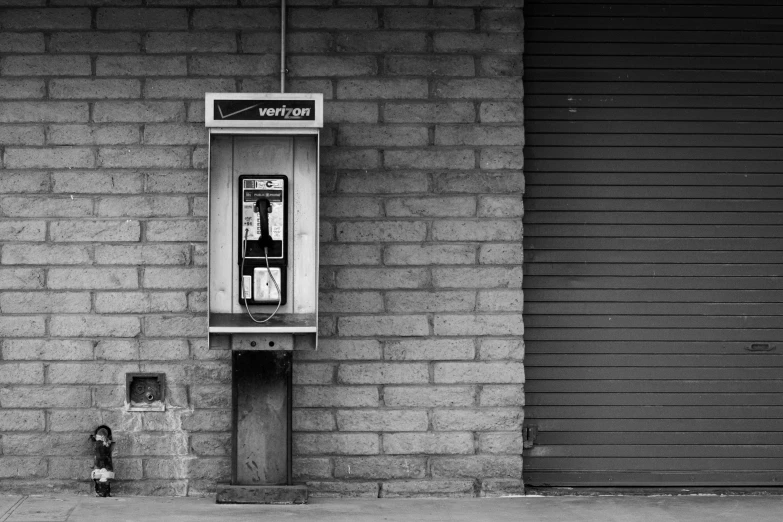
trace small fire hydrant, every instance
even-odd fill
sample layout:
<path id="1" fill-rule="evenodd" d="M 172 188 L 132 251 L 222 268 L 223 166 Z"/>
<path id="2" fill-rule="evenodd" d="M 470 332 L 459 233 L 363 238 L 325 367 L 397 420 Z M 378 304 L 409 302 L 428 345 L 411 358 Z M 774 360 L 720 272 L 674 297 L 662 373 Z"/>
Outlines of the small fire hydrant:
<path id="1" fill-rule="evenodd" d="M 114 442 L 112 439 L 111 430 L 108 426 L 100 425 L 89 438 L 93 441 L 94 453 L 94 465 L 91 474 L 91 478 L 94 482 L 96 496 L 103 497 L 107 497 L 111 496 L 111 492 L 110 481 L 114 479 L 114 475 L 112 459 L 112 449 Z"/>

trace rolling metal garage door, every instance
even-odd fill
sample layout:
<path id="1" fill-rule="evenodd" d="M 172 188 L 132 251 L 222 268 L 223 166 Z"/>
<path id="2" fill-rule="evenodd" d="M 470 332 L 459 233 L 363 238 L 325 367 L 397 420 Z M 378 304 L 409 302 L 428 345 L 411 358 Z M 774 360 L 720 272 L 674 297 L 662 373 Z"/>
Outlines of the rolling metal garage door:
<path id="1" fill-rule="evenodd" d="M 524 452 L 525 481 L 531 486 L 766 486 L 783 484 L 783 7 L 778 0 L 682 0 L 654 1 L 526 0 L 526 205 L 525 227 L 526 425 L 539 429 L 534 446 Z"/>

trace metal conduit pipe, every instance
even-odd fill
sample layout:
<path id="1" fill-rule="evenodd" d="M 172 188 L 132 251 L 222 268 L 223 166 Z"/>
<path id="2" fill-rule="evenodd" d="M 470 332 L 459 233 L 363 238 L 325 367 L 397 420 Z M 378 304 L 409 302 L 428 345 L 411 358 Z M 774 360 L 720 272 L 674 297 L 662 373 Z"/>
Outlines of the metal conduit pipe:
<path id="1" fill-rule="evenodd" d="M 286 65 L 285 61 L 286 45 L 286 0 L 281 0 L 281 43 L 280 86 L 280 92 L 285 94 L 285 81 Z"/>

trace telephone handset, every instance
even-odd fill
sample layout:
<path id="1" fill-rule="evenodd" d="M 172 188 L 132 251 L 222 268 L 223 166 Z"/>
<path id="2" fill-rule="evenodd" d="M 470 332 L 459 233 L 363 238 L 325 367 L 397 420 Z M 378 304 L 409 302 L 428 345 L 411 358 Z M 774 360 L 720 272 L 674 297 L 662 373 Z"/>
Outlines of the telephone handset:
<path id="1" fill-rule="evenodd" d="M 288 181 L 285 175 L 241 175 L 239 179 L 239 224 L 238 245 L 240 270 L 239 293 L 240 304 L 266 305 L 275 304 L 279 306 L 286 303 L 287 285 L 286 278 L 288 251 L 287 237 L 288 227 Z"/>

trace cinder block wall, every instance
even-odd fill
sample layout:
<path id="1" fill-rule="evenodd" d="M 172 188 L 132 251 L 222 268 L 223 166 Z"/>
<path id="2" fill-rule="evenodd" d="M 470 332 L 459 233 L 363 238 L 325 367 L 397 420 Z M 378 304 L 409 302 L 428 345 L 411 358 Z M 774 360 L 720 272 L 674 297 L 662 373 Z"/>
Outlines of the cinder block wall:
<path id="1" fill-rule="evenodd" d="M 204 92 L 279 92 L 279 2 L 269 0 L 238 6 L 234 0 L 99 2 L 72 0 L 0 0 L 0 270 L 0 490 L 86 490 L 91 461 L 87 435 L 102 422 L 115 429 L 118 494 L 202 495 L 228 477 L 230 462 L 230 361 L 228 352 L 210 351 L 205 340 L 206 136 L 203 124 Z M 295 357 L 294 475 L 320 495 L 405 496 L 428 495 L 471 496 L 519 492 L 522 468 L 520 430 L 523 415 L 522 270 L 523 114 L 522 91 L 522 0 L 299 0 L 289 2 L 288 92 L 323 92 L 326 101 L 322 156 L 321 351 Z M 165 371 L 169 386 L 166 412 L 124 412 L 125 373 Z"/>

